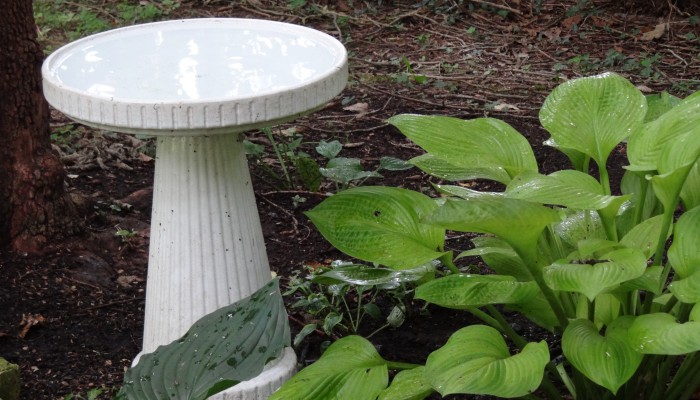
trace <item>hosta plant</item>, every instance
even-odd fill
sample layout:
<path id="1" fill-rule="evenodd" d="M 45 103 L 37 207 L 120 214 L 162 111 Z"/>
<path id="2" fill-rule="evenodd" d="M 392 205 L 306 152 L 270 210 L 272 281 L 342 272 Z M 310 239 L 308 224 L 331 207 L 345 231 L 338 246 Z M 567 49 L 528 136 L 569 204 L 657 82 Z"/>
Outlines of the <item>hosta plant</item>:
<path id="1" fill-rule="evenodd" d="M 465 327 L 455 332 L 443 346 L 429 355 L 423 366 L 384 360 L 369 342 L 353 335 L 333 343 L 319 361 L 298 373 L 272 399 L 422 399 L 434 392 L 444 395 L 460 393 L 505 397 L 600 399 L 689 399 L 700 387 L 700 93 L 680 100 L 666 94 L 646 97 L 622 76 L 611 73 L 567 81 L 548 95 L 540 111 L 540 122 L 552 137 L 545 143 L 561 151 L 571 160 L 572 168 L 547 174 L 541 173 L 529 142 L 506 122 L 489 118 L 466 120 L 434 116 L 398 115 L 388 121 L 427 152 L 410 162 L 443 182 L 482 179 L 500 182 L 505 189 L 498 192 L 473 191 L 462 185 L 435 185 L 439 197 L 390 187 L 360 187 L 333 195 L 307 214 L 331 244 L 351 256 L 397 272 L 437 260 L 441 265 L 416 288 L 415 297 L 430 303 L 472 313 L 485 324 Z M 502 310 L 514 310 L 562 338 L 559 344 L 519 336 L 504 317 Z M 473 247 L 458 255 L 445 250 L 445 231 L 477 232 Z M 480 257 L 485 267 L 477 271 L 459 269 L 456 258 Z M 613 165 L 608 161 L 613 150 L 626 153 L 627 165 Z M 389 370 L 401 371 L 389 381 Z M 564 357 L 552 357 L 555 347 Z"/>

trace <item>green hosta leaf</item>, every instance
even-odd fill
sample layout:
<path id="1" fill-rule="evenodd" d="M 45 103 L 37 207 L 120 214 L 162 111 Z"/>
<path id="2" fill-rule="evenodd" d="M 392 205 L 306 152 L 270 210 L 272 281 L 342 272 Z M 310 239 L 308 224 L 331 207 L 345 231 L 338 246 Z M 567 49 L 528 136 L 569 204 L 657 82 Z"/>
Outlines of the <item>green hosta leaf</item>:
<path id="1" fill-rule="evenodd" d="M 545 281 L 549 287 L 555 290 L 568 291 L 583 293 L 589 300 L 593 301 L 597 295 L 606 289 L 624 282 L 637 278 L 643 274 L 646 269 L 646 258 L 641 251 L 636 249 L 624 248 L 625 249 L 614 250 L 601 256 L 601 260 L 580 260 L 581 263 L 573 263 L 562 260 L 544 268 L 543 273 Z"/>
<path id="2" fill-rule="evenodd" d="M 508 185 L 506 192 L 507 197 L 522 199 L 547 204 L 558 205 L 581 210 L 599 210 L 615 204 L 617 208 L 626 200 L 627 196 L 607 196 L 596 179 L 585 173 L 573 170 L 561 170 L 548 175 L 543 175 L 532 173 L 524 173 L 514 178 Z"/>
<path id="3" fill-rule="evenodd" d="M 482 306 L 488 304 L 505 304 L 522 302 L 534 296 L 539 290 L 535 282 L 519 282 L 512 276 L 455 274 L 427 282 L 416 289 L 415 298 L 424 300 L 428 302 L 449 308 L 463 309 Z"/>
<path id="4" fill-rule="evenodd" d="M 693 321 L 700 322 L 700 302 L 693 307 L 689 316 L 689 321 Z"/>
<path id="5" fill-rule="evenodd" d="M 504 194 L 500 192 L 486 192 L 469 189 L 461 186 L 451 185 L 434 185 L 434 188 L 441 194 L 467 199 L 477 197 L 484 197 L 488 198 L 497 197 L 503 197 Z"/>
<path id="6" fill-rule="evenodd" d="M 594 382 L 608 389 L 614 394 L 635 372 L 641 363 L 643 355 L 639 353 L 629 344 L 628 335 L 629 328 L 635 318 L 627 316 L 618 318 L 609 325 L 604 336 L 600 335 L 597 326 L 590 321 L 581 318 L 571 322 L 566 328 L 562 337 L 562 349 L 567 359 L 577 369 Z"/>
<path id="7" fill-rule="evenodd" d="M 651 266 L 647 268 L 642 276 L 626 282 L 622 284 L 623 289 L 630 290 L 643 290 L 651 292 L 656 295 L 660 295 L 660 283 L 663 267 L 659 266 Z"/>
<path id="8" fill-rule="evenodd" d="M 654 192 L 665 210 L 672 210 L 676 208 L 680 192 L 692 166 L 692 164 L 690 164 L 665 174 L 660 175 L 656 175 L 651 178 L 652 186 Z"/>
<path id="9" fill-rule="evenodd" d="M 661 174 L 666 174 L 681 168 L 687 168 L 695 164 L 700 156 L 700 126 L 698 128 L 683 135 L 675 137 L 673 141 L 665 146 L 660 155 L 658 162 L 658 172 Z"/>
<path id="10" fill-rule="evenodd" d="M 528 343 L 519 354 L 511 356 L 502 335 L 494 328 L 481 325 L 474 325 L 460 329 L 451 336 L 446 345 L 430 354 L 425 367 L 425 379 L 443 396 L 456 393 L 483 394 L 509 398 L 524 396 L 534 391 L 539 386 L 542 379 L 545 365 L 549 362 L 549 351 L 545 342 Z"/>
<path id="11" fill-rule="evenodd" d="M 419 281 L 428 274 L 434 274 L 435 266 L 431 262 L 417 267 L 400 270 L 395 270 L 387 268 L 372 267 L 361 265 L 346 265 L 335 268 L 318 276 L 314 277 L 313 281 L 318 283 L 327 284 L 347 283 L 352 285 L 369 286 L 380 286 L 386 289 L 398 287 L 400 283 Z"/>
<path id="12" fill-rule="evenodd" d="M 675 96 L 671 95 L 668 92 L 664 91 L 662 93 L 646 95 L 645 97 L 647 102 L 647 112 L 644 119 L 644 122 L 650 122 L 656 119 L 674 107 L 681 102 L 681 99 Z"/>
<path id="13" fill-rule="evenodd" d="M 533 279 L 522 260 L 513 249 L 513 248 L 500 238 L 489 236 L 480 236 L 471 240 L 476 248 L 464 252 L 459 255 L 457 259 L 468 256 L 480 256 L 487 265 L 499 275 L 512 276 L 516 278 L 520 281 L 528 281 Z"/>
<path id="14" fill-rule="evenodd" d="M 364 338 L 357 336 L 347 336 L 333 343 L 323 354 L 319 360 L 297 373 L 269 398 L 269 400 L 297 400 L 320 399 L 355 400 L 375 400 L 388 384 L 388 373 L 386 362 L 381 358 L 372 344 Z"/>
<path id="15" fill-rule="evenodd" d="M 673 242 L 669 249 L 668 254 L 669 261 L 674 269 L 679 278 L 686 278 L 700 271 L 700 239 L 700 207 L 697 207 L 684 213 L 678 220 L 675 226 Z"/>
<path id="16" fill-rule="evenodd" d="M 542 144 L 555 148 L 563 153 L 568 157 L 572 164 L 575 169 L 579 171 L 583 171 L 587 155 L 579 151 L 559 146 L 553 138 L 550 138 Z"/>
<path id="17" fill-rule="evenodd" d="M 575 249 L 582 240 L 605 239 L 606 235 L 599 216 L 595 211 L 579 211 L 577 212 L 567 212 L 566 218 L 553 224 L 553 230 L 560 240 Z"/>
<path id="18" fill-rule="evenodd" d="M 648 259 L 656 249 L 661 233 L 663 222 L 663 215 L 659 215 L 645 220 L 635 226 L 619 241 L 622 246 L 640 249 Z M 669 231 L 666 236 L 667 239 L 670 236 L 671 232 Z"/>
<path id="19" fill-rule="evenodd" d="M 353 257 L 399 269 L 410 268 L 436 259 L 445 254 L 441 251 L 443 247 L 445 231 L 439 227 L 421 223 L 422 218 L 437 208 L 436 202 L 420 193 L 404 189 L 384 187 L 358 187 L 334 195 L 306 214 L 330 243 L 343 252 Z"/>
<path id="20" fill-rule="evenodd" d="M 550 305 L 545 298 L 543 294 L 540 292 L 534 296 L 519 303 L 515 304 L 509 304 L 505 305 L 506 309 L 519 312 L 524 315 L 530 320 L 539 326 L 550 331 L 554 331 L 554 328 L 560 326 L 559 322 Z"/>
<path id="21" fill-rule="evenodd" d="M 597 76 L 574 79 L 564 83 L 555 88 L 546 99 L 540 111 L 540 121 L 560 147 L 576 150 L 590 156 L 599 165 L 604 165 L 611 151 L 623 140 L 639 128 L 646 113 L 646 101 L 642 93 L 623 77 L 613 73 L 605 73 Z"/>
<path id="22" fill-rule="evenodd" d="M 384 156 L 380 158 L 380 165 L 379 163 L 380 168 L 391 171 L 401 171 L 413 168 L 415 166 L 410 163 L 401 159 L 396 158 L 394 157 Z"/>
<path id="23" fill-rule="evenodd" d="M 336 157 L 341 151 L 343 146 L 339 141 L 335 140 L 328 142 L 322 141 L 317 145 L 315 149 L 317 153 L 328 159 L 332 159 Z"/>
<path id="24" fill-rule="evenodd" d="M 426 383 L 423 377 L 425 368 L 421 366 L 412 369 L 399 372 L 393 380 L 390 386 L 381 393 L 378 400 L 421 400 L 433 393 L 432 387 Z"/>
<path id="25" fill-rule="evenodd" d="M 484 198 L 479 197 L 462 200 L 448 199 L 446 203 L 425 219 L 429 222 L 455 231 L 489 233 L 499 236 L 515 249 L 520 254 L 533 254 L 537 241 L 545 227 L 551 223 L 560 219 L 559 213 L 544 206 L 522 200 L 502 197 L 494 197 Z"/>
<path id="26" fill-rule="evenodd" d="M 679 137 L 697 129 L 700 124 L 700 92 L 696 92 L 682 101 L 677 105 L 653 121 L 643 125 L 640 130 L 629 138 L 627 152 L 630 163 L 629 169 L 639 171 L 652 171 L 657 170 L 660 157 L 662 152 L 667 145 L 671 144 Z"/>
<path id="27" fill-rule="evenodd" d="M 333 181 L 347 186 L 352 181 L 372 177 L 381 177 L 381 175 L 374 171 L 365 171 L 362 166 L 360 160 L 355 158 L 348 158 L 340 157 L 329 160 L 325 168 L 319 168 L 319 172 L 325 177 Z"/>
<path id="28" fill-rule="evenodd" d="M 432 155 L 451 165 L 467 169 L 490 170 L 495 176 L 504 172 L 511 178 L 525 171 L 537 171 L 537 163 L 528 141 L 507 123 L 496 119 L 484 118 L 465 120 L 440 116 L 426 116 L 405 114 L 392 117 L 387 121 L 396 127 L 406 136 Z"/>
<path id="29" fill-rule="evenodd" d="M 671 355 L 679 355 L 694 352 L 700 350 L 700 322 L 694 321 L 687 322 L 682 324 L 678 323 L 672 315 L 664 313 L 655 313 L 651 314 L 643 315 L 637 317 L 629 330 L 630 341 L 637 351 L 646 354 Z"/>
<path id="30" fill-rule="evenodd" d="M 507 182 L 511 179 L 507 172 L 503 169 L 495 168 L 490 169 L 477 166 L 460 166 L 454 165 L 432 154 L 428 153 L 413 158 L 408 161 L 423 171 L 429 174 L 448 181 L 461 181 L 477 179 L 486 179 L 501 182 Z"/>
<path id="31" fill-rule="evenodd" d="M 323 331 L 329 336 L 331 336 L 336 327 L 341 323 L 343 319 L 342 315 L 335 312 L 329 312 L 324 319 L 322 326 Z"/>
<path id="32" fill-rule="evenodd" d="M 689 173 L 680 194 L 685 209 L 691 209 L 699 205 L 700 205 L 700 163 L 696 162 Z"/>
<path id="33" fill-rule="evenodd" d="M 312 333 L 317 329 L 317 325 L 314 323 L 310 324 L 308 324 L 304 326 L 294 338 L 293 342 L 293 346 L 296 348 L 300 345 L 307 336 Z"/>
<path id="34" fill-rule="evenodd" d="M 681 302 L 694 304 L 700 302 L 700 269 L 685 279 L 676 280 L 669 285 L 669 289 Z"/>
<path id="35" fill-rule="evenodd" d="M 198 320 L 182 338 L 167 345 L 158 347 L 155 352 L 143 355 L 137 365 L 127 371 L 120 394 L 128 399 L 141 400 L 173 398 L 194 400 L 206 398 L 213 394 L 259 375 L 266 363 L 280 355 L 282 351 L 290 342 L 290 334 L 285 310 L 277 278 L 249 297 L 207 315 Z"/>

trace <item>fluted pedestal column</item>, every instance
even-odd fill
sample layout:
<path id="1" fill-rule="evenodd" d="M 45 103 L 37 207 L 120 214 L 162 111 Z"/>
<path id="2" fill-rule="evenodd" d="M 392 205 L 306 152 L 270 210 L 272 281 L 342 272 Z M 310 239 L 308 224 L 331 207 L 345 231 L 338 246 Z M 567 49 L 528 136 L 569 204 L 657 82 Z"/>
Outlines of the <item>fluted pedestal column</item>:
<path id="1" fill-rule="evenodd" d="M 267 283 L 271 276 L 248 167 L 239 134 L 220 134 L 222 135 L 177 137 L 162 136 L 158 138 L 154 185 L 150 248 L 144 328 L 143 353 L 150 352 L 181 337 L 202 316 L 250 295 Z M 244 382 L 214 397 L 227 400 L 265 398 L 294 372 L 296 356 L 288 348 L 280 359 L 272 363 L 261 376 L 263 382 Z"/>

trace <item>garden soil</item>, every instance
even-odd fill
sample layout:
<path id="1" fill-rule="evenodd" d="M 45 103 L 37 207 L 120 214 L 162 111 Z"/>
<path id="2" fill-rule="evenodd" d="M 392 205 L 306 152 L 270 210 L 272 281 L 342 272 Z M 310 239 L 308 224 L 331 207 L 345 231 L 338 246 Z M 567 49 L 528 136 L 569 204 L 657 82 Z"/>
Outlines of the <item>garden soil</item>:
<path id="1" fill-rule="evenodd" d="M 494 117 L 506 120 L 531 142 L 543 173 L 570 167 L 566 158 L 542 144 L 549 136 L 538 124 L 538 110 L 548 91 L 568 79 L 608 71 L 620 72 L 646 93 L 665 90 L 682 97 L 698 88 L 700 75 L 698 10 L 680 10 L 663 2 L 624 5 L 617 1 L 376 1 L 235 1 L 183 1 L 178 9 L 169 9 L 163 18 L 216 17 L 260 18 L 312 26 L 344 41 L 349 51 L 350 79 L 346 90 L 319 112 L 272 130 L 281 143 L 297 135 L 303 138 L 300 150 L 314 156 L 316 142 L 338 140 L 344 144 L 341 156 L 359 158 L 367 171 L 376 167 L 382 155 L 408 159 L 422 152 L 385 121 L 398 113 L 446 115 L 461 118 Z M 0 250 L 0 356 L 21 365 L 23 400 L 60 399 L 69 394 L 85 394 L 90 388 L 103 388 L 106 394 L 119 387 L 125 370 L 141 348 L 154 160 L 154 146 L 150 140 L 80 127 L 54 110 L 52 117 L 55 150 L 60 153 L 66 168 L 66 184 L 80 210 L 84 234 L 52 243 L 40 254 L 16 254 Z M 320 236 L 303 214 L 337 189 L 326 180 L 319 190 L 310 191 L 296 182 L 289 184 L 271 177 L 261 165 L 279 172 L 280 166 L 264 134 L 250 131 L 247 140 L 266 147 L 266 154 L 250 163 L 270 264 L 286 291 L 289 279 L 307 266 L 327 265 L 337 259 L 346 259 Z M 476 321 L 468 313 L 423 306 L 416 301 L 403 327 L 386 329 L 371 338 L 384 358 L 422 364 L 428 354 L 442 345 L 453 331 Z M 390 185 L 432 193 L 431 185 L 440 182 L 412 169 L 365 180 L 364 185 Z M 307 364 L 318 357 L 322 342 L 334 339 L 317 330 L 297 347 L 300 363 Z M 558 338 L 511 315 L 513 325 L 529 341 L 547 340 L 556 354 Z M 302 311 L 288 307 L 293 335 L 313 319 Z M 469 248 L 469 236 L 451 232 L 446 243 L 450 250 L 460 251 Z M 115 17 L 117 0 L 106 0 L 90 6 Z M 465 184 L 478 190 L 500 190 L 497 184 L 477 180 Z M 625 163 L 623 146 L 609 162 L 619 166 Z M 380 323 L 371 321 L 359 330 L 366 335 Z M 285 299 L 289 306 L 298 299 L 292 294 Z M 450 396 L 454 399 L 484 398 L 471 396 Z M 53 45 L 67 39 L 58 36 Z"/>

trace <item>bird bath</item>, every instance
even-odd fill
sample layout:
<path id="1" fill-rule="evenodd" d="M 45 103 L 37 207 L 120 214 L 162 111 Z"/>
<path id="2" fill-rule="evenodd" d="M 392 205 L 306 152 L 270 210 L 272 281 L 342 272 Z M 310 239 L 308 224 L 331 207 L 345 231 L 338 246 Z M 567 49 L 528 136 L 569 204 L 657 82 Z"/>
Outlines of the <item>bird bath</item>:
<path id="1" fill-rule="evenodd" d="M 240 132 L 289 121 L 322 107 L 345 88 L 347 80 L 347 54 L 342 44 L 324 33 L 305 27 L 277 22 L 247 19 L 191 19 L 146 24 L 117 29 L 80 39 L 56 50 L 43 64 L 44 93 L 50 104 L 71 118 L 86 125 L 118 132 L 157 135 L 157 144 L 144 329 L 143 354 L 179 338 L 202 316 L 250 295 L 272 279 Z M 286 349 L 280 358 L 270 363 L 261 375 L 212 397 L 227 400 L 265 398 L 294 372 L 296 358 L 292 349 Z"/>

